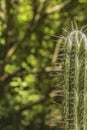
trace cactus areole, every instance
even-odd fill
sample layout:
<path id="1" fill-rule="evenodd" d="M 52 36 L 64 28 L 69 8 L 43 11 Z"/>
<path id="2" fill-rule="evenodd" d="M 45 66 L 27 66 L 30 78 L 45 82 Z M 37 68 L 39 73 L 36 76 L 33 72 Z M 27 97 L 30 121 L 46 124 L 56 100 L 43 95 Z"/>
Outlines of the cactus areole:
<path id="1" fill-rule="evenodd" d="M 80 30 L 74 30 L 65 37 L 64 42 L 64 54 L 62 67 L 63 71 L 63 75 L 64 83 L 63 85 L 64 89 L 64 102 L 63 100 L 64 108 L 63 112 L 64 126 L 64 130 L 87 130 L 87 38 L 85 34 Z"/>

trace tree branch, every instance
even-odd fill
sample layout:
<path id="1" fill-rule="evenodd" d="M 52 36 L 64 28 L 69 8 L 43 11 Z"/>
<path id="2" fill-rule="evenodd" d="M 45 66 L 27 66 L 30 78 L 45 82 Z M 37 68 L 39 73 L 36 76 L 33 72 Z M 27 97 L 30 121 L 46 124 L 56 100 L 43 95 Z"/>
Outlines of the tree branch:
<path id="1" fill-rule="evenodd" d="M 17 109 L 17 113 L 21 113 L 23 111 L 31 108 L 35 105 L 45 102 L 48 97 L 49 96 L 45 96 L 41 97 L 38 101 L 35 101 L 25 105 L 26 106 L 22 106 L 18 111 Z"/>
<path id="2" fill-rule="evenodd" d="M 27 41 L 30 37 L 33 32 L 37 31 L 38 25 L 40 26 L 46 17 L 47 15 L 43 12 L 45 11 L 48 4 L 47 4 L 49 0 L 46 0 L 43 4 L 43 5 L 39 13 L 36 12 L 36 15 L 34 12 L 34 15 L 26 30 L 24 35 L 22 39 L 14 44 L 8 51 L 5 57 L 5 62 L 8 63 L 11 57 L 19 47 L 23 44 L 25 40 Z"/>
<path id="3" fill-rule="evenodd" d="M 63 7 L 70 3 L 71 0 L 66 0 L 68 1 L 64 1 L 62 4 L 58 5 L 55 6 L 47 10 L 47 14 L 50 14 L 54 13 L 59 10 L 63 8 L 65 8 Z"/>
<path id="4" fill-rule="evenodd" d="M 62 39 L 58 39 L 60 40 L 56 43 L 56 45 L 53 56 L 52 60 L 52 64 L 55 65 L 56 64 L 59 53 L 60 48 L 62 41 Z"/>
<path id="5" fill-rule="evenodd" d="M 4 85 L 8 83 L 12 80 L 13 77 L 18 76 L 23 76 L 28 74 L 32 74 L 45 73 L 56 72 L 60 72 L 61 70 L 61 66 L 54 66 L 52 67 L 47 67 L 43 69 L 35 69 L 28 71 L 27 71 L 24 69 L 22 69 L 18 70 L 11 74 L 7 76 L 2 77 L 0 80 L 0 82 L 3 82 L 3 86 Z"/>

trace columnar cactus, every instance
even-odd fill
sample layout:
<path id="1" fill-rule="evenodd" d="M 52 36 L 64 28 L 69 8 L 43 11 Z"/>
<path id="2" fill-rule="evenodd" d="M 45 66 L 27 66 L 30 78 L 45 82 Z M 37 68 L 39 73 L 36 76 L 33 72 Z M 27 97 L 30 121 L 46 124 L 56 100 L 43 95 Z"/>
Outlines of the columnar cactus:
<path id="1" fill-rule="evenodd" d="M 75 30 L 68 34 L 68 35 L 64 40 L 63 48 L 64 52 L 62 67 L 63 71 L 63 75 L 64 83 L 63 82 L 64 92 L 63 110 L 64 122 L 64 130 L 87 130 L 87 96 L 86 97 L 87 93 L 87 39 L 84 33 L 80 30 Z"/>

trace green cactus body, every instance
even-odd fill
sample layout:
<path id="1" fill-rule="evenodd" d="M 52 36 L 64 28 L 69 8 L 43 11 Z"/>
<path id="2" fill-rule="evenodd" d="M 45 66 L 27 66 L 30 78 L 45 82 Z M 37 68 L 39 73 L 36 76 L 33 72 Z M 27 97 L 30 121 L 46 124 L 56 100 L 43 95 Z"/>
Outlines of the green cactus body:
<path id="1" fill-rule="evenodd" d="M 85 97 L 87 93 L 86 94 L 87 90 L 86 84 L 87 86 L 86 82 L 87 78 L 86 80 L 86 69 L 87 61 L 86 57 L 87 49 L 87 39 L 85 35 L 83 33 L 82 35 L 82 39 L 80 43 L 79 52 L 79 89 L 78 98 L 79 96 L 78 105 L 78 118 L 79 130 L 87 130 L 86 123 L 87 122 L 86 118 L 87 114 L 86 116 L 86 111 L 85 111 L 87 106 L 85 105 L 87 105 L 86 102 Z"/>
<path id="2" fill-rule="evenodd" d="M 63 68 L 64 88 L 64 99 L 63 103 L 64 107 L 63 113 L 64 117 L 64 124 L 65 130 L 87 130 L 87 123 L 86 125 L 87 119 L 86 120 L 87 112 L 87 102 L 87 95 L 86 97 L 87 91 L 87 72 L 86 74 L 87 59 L 86 55 L 87 51 L 87 40 L 86 36 L 82 32 L 78 30 L 75 30 L 68 34 L 69 35 L 65 38 L 64 47 L 64 51 L 63 64 Z"/>
<path id="3" fill-rule="evenodd" d="M 77 90 L 77 86 L 78 80 L 77 82 L 78 78 L 78 66 L 77 51 L 78 53 L 77 48 L 77 42 L 76 44 L 74 40 L 72 41 L 72 45 L 70 55 L 70 63 L 69 78 L 69 117 L 68 115 L 69 119 L 68 117 L 69 121 L 69 130 L 74 130 L 75 129 L 76 130 L 76 125 L 77 127 L 76 121 L 77 123 L 76 117 L 76 113 L 77 115 L 76 110 L 76 104 L 77 98 L 76 100 L 76 95 L 75 95 Z M 73 35 L 73 39 L 74 39 L 75 35 L 74 37 Z"/>
<path id="4" fill-rule="evenodd" d="M 68 50 L 67 49 L 64 44 L 64 51 L 63 64 L 62 69 L 63 67 L 63 77 L 64 81 L 63 84 L 64 82 L 63 88 L 64 86 L 64 95 L 63 108 L 63 118 L 65 130 L 68 130 L 68 120 L 69 108 L 68 110 L 69 106 L 68 108 L 69 103 L 68 105 L 69 93 L 68 94 L 69 89 L 69 60 L 66 60 L 69 58 L 67 54 L 68 53 L 64 53 Z"/>

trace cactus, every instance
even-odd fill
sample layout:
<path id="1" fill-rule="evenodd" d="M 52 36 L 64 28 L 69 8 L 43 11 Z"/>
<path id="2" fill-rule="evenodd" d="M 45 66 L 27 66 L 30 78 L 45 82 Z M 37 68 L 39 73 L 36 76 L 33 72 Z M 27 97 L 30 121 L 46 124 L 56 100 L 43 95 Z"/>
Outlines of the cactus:
<path id="1" fill-rule="evenodd" d="M 87 93 L 86 94 L 87 90 L 87 88 L 86 79 L 87 81 L 86 76 L 87 75 L 86 72 L 87 67 L 86 69 L 87 61 L 87 56 L 86 58 L 87 49 L 87 39 L 85 35 L 83 34 L 82 33 L 82 38 L 79 49 L 79 65 L 80 63 L 79 68 L 79 84 L 78 99 L 79 97 L 78 104 L 78 120 L 79 130 L 87 130 L 86 125 L 87 120 L 86 122 L 86 115 L 87 117 L 86 113 L 85 108 L 86 110 L 86 103 L 85 96 Z"/>
<path id="2" fill-rule="evenodd" d="M 87 95 L 86 97 L 87 93 L 87 39 L 85 34 L 80 30 L 72 30 L 74 31 L 70 32 L 66 38 L 64 38 L 64 41 L 62 49 L 63 49 L 62 67 L 63 81 L 64 96 L 63 105 L 63 116 L 64 126 L 64 130 L 87 130 Z"/>

